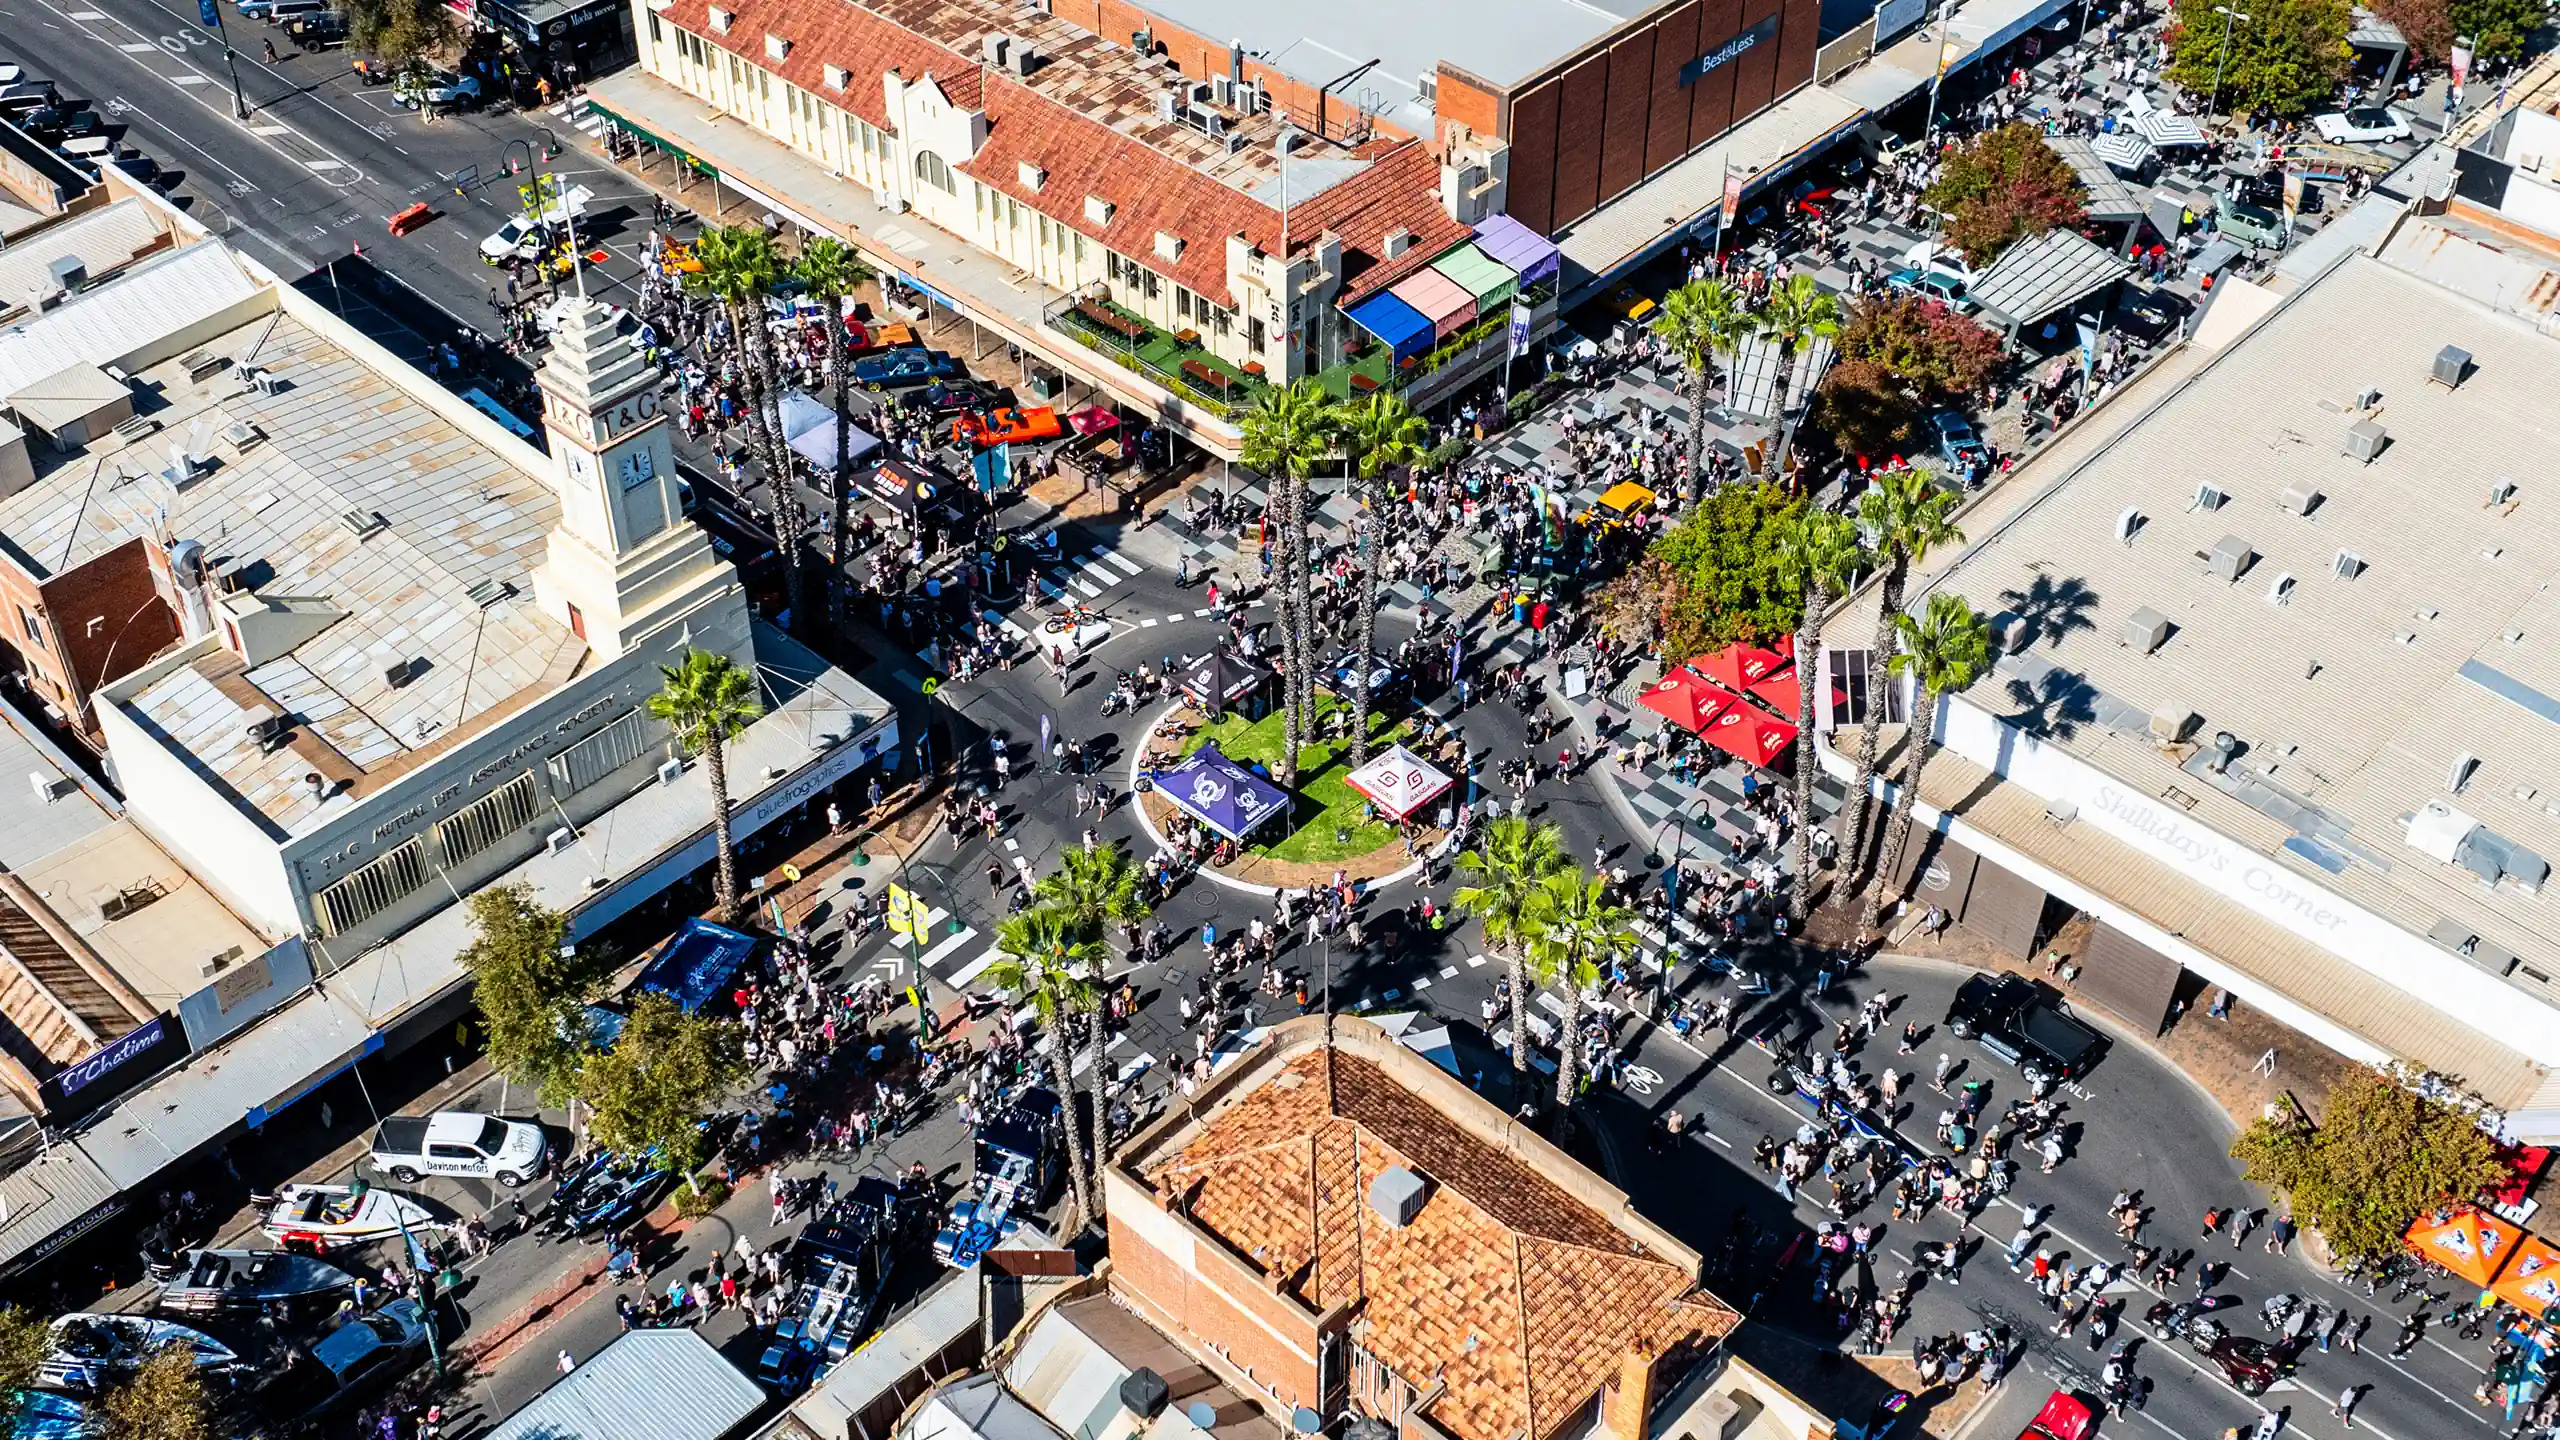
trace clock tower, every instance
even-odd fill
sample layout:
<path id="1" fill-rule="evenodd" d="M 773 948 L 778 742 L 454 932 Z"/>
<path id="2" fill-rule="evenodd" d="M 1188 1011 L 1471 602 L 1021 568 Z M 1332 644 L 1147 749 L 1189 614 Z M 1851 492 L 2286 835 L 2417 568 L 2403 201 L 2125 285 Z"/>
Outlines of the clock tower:
<path id="1" fill-rule="evenodd" d="M 720 650 L 747 664 L 753 661 L 743 589 L 733 568 L 713 552 L 707 536 L 683 516 L 668 429 L 658 396 L 659 376 L 602 303 L 579 300 L 555 332 L 553 352 L 537 374 L 560 512 L 535 578 L 537 598 L 606 661 L 651 645 L 665 632 L 686 636 L 693 647 Z"/>

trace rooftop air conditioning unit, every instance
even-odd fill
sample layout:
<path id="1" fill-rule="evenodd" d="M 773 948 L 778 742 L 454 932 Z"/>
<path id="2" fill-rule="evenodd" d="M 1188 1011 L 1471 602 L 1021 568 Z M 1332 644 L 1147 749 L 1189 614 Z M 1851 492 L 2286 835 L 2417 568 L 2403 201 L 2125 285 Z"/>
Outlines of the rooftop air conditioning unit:
<path id="1" fill-rule="evenodd" d="M 1157 113 L 1159 120 L 1169 122 L 1178 121 L 1182 108 L 1182 101 L 1178 94 L 1170 89 L 1159 93 L 1157 99 Z"/>
<path id="2" fill-rule="evenodd" d="M 1427 1186 L 1423 1178 L 1411 1170 L 1399 1166 L 1384 1169 L 1372 1183 L 1368 1197 L 1373 1210 L 1392 1228 L 1401 1230 L 1414 1223 L 1425 1203 Z"/>
<path id="3" fill-rule="evenodd" d="M 40 803 L 51 804 L 58 800 L 66 791 L 67 781 L 42 771 L 31 771 L 28 775 L 31 787 Z"/>
<path id="4" fill-rule="evenodd" d="M 2439 351 L 2432 363 L 2429 379 L 2450 389 L 2458 388 L 2469 372 L 2473 359 L 2470 353 L 2456 346 L 2448 344 Z"/>
<path id="5" fill-rule="evenodd" d="M 986 64 L 1002 67 L 1006 62 L 1008 49 L 1012 43 L 1009 36 L 1001 32 L 984 35 L 982 42 L 982 53 Z"/>
<path id="6" fill-rule="evenodd" d="M 2323 502 L 2323 493 L 2308 484 L 2297 484 L 2286 489 L 2280 497 L 2280 505 L 2288 512 L 2307 518 Z"/>
<path id="7" fill-rule="evenodd" d="M 2370 464 L 2379 456 L 2389 443 L 2388 431 L 2377 421 L 2367 420 L 2350 427 L 2346 433 L 2343 449 L 2344 454 L 2362 464 Z"/>
<path id="8" fill-rule="evenodd" d="M 237 421 L 225 427 L 223 437 L 238 452 L 244 453 L 254 447 L 265 438 L 263 430 L 253 422 Z"/>
<path id="9" fill-rule="evenodd" d="M 2229 583 L 2235 582 L 2244 575 L 2257 558 L 2256 553 L 2247 542 L 2234 535 L 2226 535 L 2216 542 L 2206 558 L 2206 567 L 2209 573 Z"/>
<path id="10" fill-rule="evenodd" d="M 180 362 L 186 372 L 191 383 L 201 384 L 209 378 L 229 368 L 232 362 L 229 357 L 207 350 L 200 350 L 187 354 Z"/>
<path id="11" fill-rule="evenodd" d="M 2164 616 L 2149 607 L 2141 607 L 2128 617 L 2123 643 L 2132 646 L 2145 656 L 2154 653 L 2165 644 L 2173 629 L 2171 622 Z"/>
<path id="12" fill-rule="evenodd" d="M 568 827 L 559 827 L 549 832 L 545 840 L 546 851 L 555 854 L 565 852 L 576 842 L 576 832 Z"/>
<path id="13" fill-rule="evenodd" d="M 1016 39 L 1011 46 L 1006 59 L 1006 68 L 1015 75 L 1025 77 L 1033 73 L 1037 67 L 1039 59 L 1037 52 L 1026 42 Z"/>
<path id="14" fill-rule="evenodd" d="M 681 778 L 684 773 L 684 766 L 682 760 L 672 757 L 661 762 L 656 771 L 657 781 L 663 785 L 671 785 Z"/>
<path id="15" fill-rule="evenodd" d="M 87 282 L 88 274 L 84 262 L 76 256 L 64 256 L 49 262 L 48 270 L 55 285 L 64 291 L 77 291 Z"/>

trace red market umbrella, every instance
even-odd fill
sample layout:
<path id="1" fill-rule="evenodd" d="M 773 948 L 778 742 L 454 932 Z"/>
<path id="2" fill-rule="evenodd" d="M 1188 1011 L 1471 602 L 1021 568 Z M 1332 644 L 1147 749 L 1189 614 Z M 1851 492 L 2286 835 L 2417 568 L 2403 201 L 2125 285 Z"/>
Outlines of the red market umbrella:
<path id="1" fill-rule="evenodd" d="M 1686 671 L 1676 669 L 1668 672 L 1639 696 L 1639 703 L 1678 725 L 1695 733 L 1705 734 L 1711 721 L 1741 705 L 1740 697 Z"/>
<path id="2" fill-rule="evenodd" d="M 1745 693 L 1773 709 L 1783 717 L 1793 718 L 1800 713 L 1801 699 L 1800 672 L 1790 665 L 1749 687 Z M 1845 694 L 1837 685 L 1830 686 L 1830 702 L 1835 706 L 1845 699 Z"/>
<path id="3" fill-rule="evenodd" d="M 1796 727 L 1749 706 L 1736 706 L 1715 717 L 1712 723 L 1701 732 L 1708 742 L 1756 766 L 1767 768 L 1793 744 L 1798 733 Z"/>
<path id="4" fill-rule="evenodd" d="M 1689 660 L 1686 667 L 1731 690 L 1744 690 L 1774 673 L 1785 664 L 1785 657 L 1772 650 L 1737 643 Z"/>

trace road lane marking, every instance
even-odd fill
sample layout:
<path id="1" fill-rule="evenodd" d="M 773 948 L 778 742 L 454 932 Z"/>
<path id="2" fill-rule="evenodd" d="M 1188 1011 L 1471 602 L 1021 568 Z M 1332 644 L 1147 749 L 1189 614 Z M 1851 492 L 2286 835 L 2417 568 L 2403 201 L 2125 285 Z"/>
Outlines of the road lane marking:
<path id="1" fill-rule="evenodd" d="M 155 52 L 160 48 L 155 44 L 149 43 L 127 43 L 117 47 L 121 52 L 129 54 L 143 54 Z"/>
<path id="2" fill-rule="evenodd" d="M 282 125 L 270 123 L 248 126 L 249 134 L 263 137 L 290 133 L 289 128 Z"/>
<path id="3" fill-rule="evenodd" d="M 343 162 L 328 158 L 306 160 L 302 162 L 306 167 L 315 171 L 324 171 L 345 168 Z"/>
<path id="4" fill-rule="evenodd" d="M 209 83 L 206 77 L 196 74 L 191 73 L 182 75 L 163 76 L 172 84 L 184 87 L 200 86 Z"/>

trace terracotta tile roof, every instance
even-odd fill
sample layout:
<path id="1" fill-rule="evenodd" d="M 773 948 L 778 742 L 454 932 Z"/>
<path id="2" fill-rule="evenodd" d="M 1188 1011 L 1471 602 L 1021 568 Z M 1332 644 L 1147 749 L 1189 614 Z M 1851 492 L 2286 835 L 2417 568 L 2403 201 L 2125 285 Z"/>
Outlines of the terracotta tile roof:
<path id="1" fill-rule="evenodd" d="M 1332 1058 L 1333 1102 L 1326 1103 L 1326 1052 L 1316 1048 L 1234 1102 L 1148 1176 L 1158 1193 L 1179 1199 L 1191 1221 L 1274 1275 L 1312 1308 L 1360 1302 L 1367 1349 L 1413 1384 L 1447 1383 L 1430 1415 L 1461 1440 L 1543 1440 L 1574 1419 L 1634 1346 L 1662 1354 L 1724 1334 L 1739 1317 L 1699 1288 L 1688 1269 L 1656 1254 L 1517 1156 L 1476 1138 L 1367 1059 L 1337 1051 Z M 1384 1224 L 1365 1201 L 1369 1184 L 1391 1166 L 1422 1173 L 1432 1186 L 1415 1222 L 1399 1230 Z"/>
<path id="2" fill-rule="evenodd" d="M 1282 227 L 1277 207 L 1246 191 L 1246 184 L 1268 189 L 1274 167 L 1265 117 L 1250 118 L 1253 143 L 1234 151 L 1181 123 L 1158 120 L 1139 56 L 1043 12 L 999 0 L 879 0 L 875 8 L 836 0 L 726 0 L 718 6 L 733 17 L 725 34 L 709 26 L 710 0 L 671 0 L 658 17 L 884 129 L 891 129 L 880 77 L 895 67 L 912 83 L 930 77 L 954 107 L 985 110 L 990 132 L 978 155 L 955 168 L 1160 275 L 1233 309 L 1239 302 L 1226 285 L 1225 240 L 1239 233 L 1264 254 L 1276 252 Z M 1361 153 L 1371 166 L 1289 207 L 1291 248 L 1302 251 L 1329 228 L 1343 237 L 1345 278 L 1359 277 L 1353 300 L 1417 270 L 1470 235 L 1438 205 L 1436 160 L 1425 143 L 1374 143 Z M 1043 62 L 1028 79 L 982 65 L 977 41 L 996 31 L 1032 38 Z M 1416 232 L 1415 249 L 1391 262 L 1381 260 L 1385 234 L 1400 227 Z M 1110 223 L 1096 226 L 1084 214 L 1088 193 L 1114 205 Z M 1154 248 L 1158 230 L 1184 241 L 1179 258 L 1166 262 Z M 1047 172 L 1037 192 L 1020 181 L 1022 162 Z M 789 42 L 786 56 L 775 62 L 765 47 L 768 33 Z M 841 91 L 825 84 L 830 64 L 850 72 Z"/>

